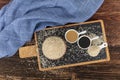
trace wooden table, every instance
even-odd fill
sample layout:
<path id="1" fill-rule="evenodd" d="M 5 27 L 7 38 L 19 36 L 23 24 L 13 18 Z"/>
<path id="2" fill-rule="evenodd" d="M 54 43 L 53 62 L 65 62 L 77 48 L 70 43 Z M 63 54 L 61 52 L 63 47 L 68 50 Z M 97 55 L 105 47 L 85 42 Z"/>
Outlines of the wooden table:
<path id="1" fill-rule="evenodd" d="M 105 26 L 108 40 L 111 57 L 111 61 L 106 63 L 102 63 L 90 65 L 80 66 L 70 68 L 55 70 L 48 71 L 44 72 L 40 72 L 38 69 L 37 60 L 36 58 L 22 59 L 20 59 L 18 54 L 10 58 L 2 59 L 0 59 L 0 80 L 37 80 L 97 80 L 101 79 L 106 80 L 120 80 L 120 0 L 105 0 L 104 4 L 102 6 L 93 17 L 89 20 L 88 21 L 92 20 L 103 19 L 105 23 Z M 0 0 L 0 7 L 1 7 L 10 1 L 8 0 Z"/>

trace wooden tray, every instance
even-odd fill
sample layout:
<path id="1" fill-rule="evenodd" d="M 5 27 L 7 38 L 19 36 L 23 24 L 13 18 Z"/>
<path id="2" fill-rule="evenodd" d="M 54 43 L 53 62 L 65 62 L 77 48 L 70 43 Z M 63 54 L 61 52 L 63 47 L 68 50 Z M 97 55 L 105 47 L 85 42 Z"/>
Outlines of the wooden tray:
<path id="1" fill-rule="evenodd" d="M 87 64 L 98 63 L 108 61 L 110 60 L 109 52 L 108 47 L 105 48 L 100 51 L 99 55 L 95 57 L 91 57 L 87 52 L 87 50 L 83 50 L 78 47 L 77 44 L 77 43 L 72 44 L 66 41 L 65 36 L 64 36 L 67 30 L 68 31 L 70 29 L 74 29 L 79 32 L 86 30 L 87 31 L 86 35 L 88 35 L 92 37 L 97 35 L 98 36 L 101 38 L 95 42 L 92 43 L 92 45 L 99 45 L 103 43 L 103 42 L 107 42 L 106 37 L 104 25 L 102 20 L 96 20 L 98 21 L 93 21 L 81 23 L 73 24 L 62 26 L 58 26 L 50 28 L 49 28 L 35 32 L 35 36 L 36 46 L 33 45 L 31 49 L 30 46 L 26 48 L 24 47 L 25 48 L 20 48 L 20 57 L 23 58 L 29 57 L 36 56 L 36 52 L 37 54 L 39 69 L 42 71 L 54 69 L 64 68 L 67 67 L 83 65 Z M 45 40 L 49 37 L 51 37 L 52 36 L 56 36 L 61 38 L 65 43 L 67 48 L 66 49 L 65 55 L 62 58 L 55 60 L 48 59 L 46 56 L 44 56 L 42 49 L 42 45 Z M 22 54 L 27 54 L 27 53 L 30 55 L 24 55 Z M 32 50 L 32 54 L 31 54 L 30 50 Z"/>

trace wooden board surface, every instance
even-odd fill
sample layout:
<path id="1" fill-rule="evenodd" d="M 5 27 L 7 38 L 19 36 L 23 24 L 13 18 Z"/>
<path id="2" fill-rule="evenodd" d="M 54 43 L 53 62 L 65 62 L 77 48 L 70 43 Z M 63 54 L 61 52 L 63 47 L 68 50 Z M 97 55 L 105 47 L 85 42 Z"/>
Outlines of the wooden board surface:
<path id="1" fill-rule="evenodd" d="M 39 69 L 43 71 L 46 70 L 56 69 L 74 66 L 84 65 L 96 63 L 105 62 L 110 60 L 109 53 L 109 52 L 108 48 L 104 49 L 102 49 L 100 53 L 95 57 L 91 57 L 88 53 L 86 48 L 86 50 L 84 49 L 79 48 L 79 47 L 76 43 L 72 44 L 74 43 L 71 44 L 65 40 L 65 36 L 64 36 L 67 31 L 71 29 L 73 29 L 77 31 L 78 32 L 87 30 L 86 31 L 88 32 L 83 35 L 86 35 L 90 37 L 90 36 L 92 37 L 99 36 L 99 39 L 95 40 L 97 41 L 92 41 L 92 46 L 95 45 L 93 46 L 97 45 L 101 45 L 101 43 L 106 42 L 107 42 L 106 37 L 105 31 L 104 29 L 104 25 L 102 20 L 98 20 L 94 21 L 91 21 L 77 24 L 73 24 L 69 25 L 56 27 L 52 28 L 48 28 L 44 30 L 37 31 L 35 34 L 35 39 L 37 44 L 36 48 L 37 46 L 38 52 L 38 59 Z M 44 42 L 46 39 L 51 38 L 52 35 L 52 38 L 57 38 L 55 37 L 62 39 L 64 44 L 65 44 L 66 47 L 67 45 L 67 49 L 64 55 L 60 58 L 56 60 L 53 60 L 49 59 L 45 56 L 44 55 L 44 51 L 42 50 Z M 50 53 L 52 53 L 55 51 L 53 50 L 54 51 Z M 53 45 L 52 49 L 54 47 Z M 49 54 L 48 58 L 50 56 Z M 56 42 L 52 43 L 53 44 Z M 57 51 L 59 51 L 58 49 Z M 47 53 L 49 53 L 48 51 Z M 54 55 L 53 53 L 52 55 Z M 60 44 L 59 45 L 60 47 Z M 48 47 L 47 48 L 48 50 Z"/>
<path id="2" fill-rule="evenodd" d="M 24 59 L 20 59 L 18 54 L 10 58 L 2 59 L 0 59 L 0 80 L 37 80 L 102 80 L 100 79 L 109 80 L 120 80 L 120 35 L 119 37 L 120 31 L 120 0 L 105 0 L 104 4 L 103 5 L 95 15 L 90 19 L 88 21 L 92 20 L 103 19 L 105 23 L 105 27 L 108 41 L 109 45 L 110 52 L 111 56 L 111 61 L 108 63 L 104 63 L 89 65 L 75 67 L 64 69 L 47 71 L 43 72 L 38 71 L 37 58 Z M 7 3 L 8 3 L 9 0 L 0 0 L 0 7 L 1 7 Z"/>

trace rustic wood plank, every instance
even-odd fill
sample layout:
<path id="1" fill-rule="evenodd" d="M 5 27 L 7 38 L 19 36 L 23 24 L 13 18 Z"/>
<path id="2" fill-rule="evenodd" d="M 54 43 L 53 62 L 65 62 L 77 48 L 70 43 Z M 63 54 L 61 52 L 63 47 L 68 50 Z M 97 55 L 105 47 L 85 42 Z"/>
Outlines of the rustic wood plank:
<path id="1" fill-rule="evenodd" d="M 1 8 L 8 3 L 9 3 L 10 0 L 0 0 L 0 8 Z"/>
<path id="2" fill-rule="evenodd" d="M 105 0 L 104 4 L 102 6 L 99 10 L 90 20 L 99 19 L 100 19 L 104 20 L 105 24 L 106 32 L 108 40 L 110 46 L 120 46 L 120 37 L 118 36 L 120 33 L 120 0 L 113 0 L 115 1 L 111 0 Z"/>
<path id="3" fill-rule="evenodd" d="M 4 79 L 11 80 L 17 80 L 15 79 L 22 80 L 52 80 L 50 79 L 55 80 L 92 80 L 100 79 L 107 80 L 120 80 L 120 54 L 120 36 L 119 38 L 120 30 L 120 0 L 105 0 L 104 4 L 102 6 L 96 14 L 90 19 L 88 20 L 92 20 L 103 19 L 105 23 L 105 25 L 106 31 L 109 45 L 111 57 L 111 61 L 106 63 L 95 64 L 91 65 L 81 66 L 69 68 L 56 70 L 42 72 L 38 70 L 37 59 L 35 58 L 24 59 L 20 59 L 17 54 L 14 56 L 10 58 L 0 59 L 0 80 L 6 80 Z M 8 3 L 9 0 L 0 0 L 0 7 L 1 7 L 7 3 Z"/>

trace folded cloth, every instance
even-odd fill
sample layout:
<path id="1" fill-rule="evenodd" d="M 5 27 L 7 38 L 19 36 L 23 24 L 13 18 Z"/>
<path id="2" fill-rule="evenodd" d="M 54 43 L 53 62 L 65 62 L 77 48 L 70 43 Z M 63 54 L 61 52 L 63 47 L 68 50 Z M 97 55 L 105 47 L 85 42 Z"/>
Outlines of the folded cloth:
<path id="1" fill-rule="evenodd" d="M 85 21 L 91 17 L 98 9 L 102 4 L 104 0 L 11 0 L 9 4 L 5 5 L 0 11 L 0 58 L 7 57 L 9 57 L 15 54 L 19 47 L 20 47 L 26 43 L 26 42 L 31 40 L 32 36 L 35 31 L 40 30 L 44 28 L 46 28 L 46 26 L 52 26 L 63 25 L 67 23 L 81 22 Z"/>

